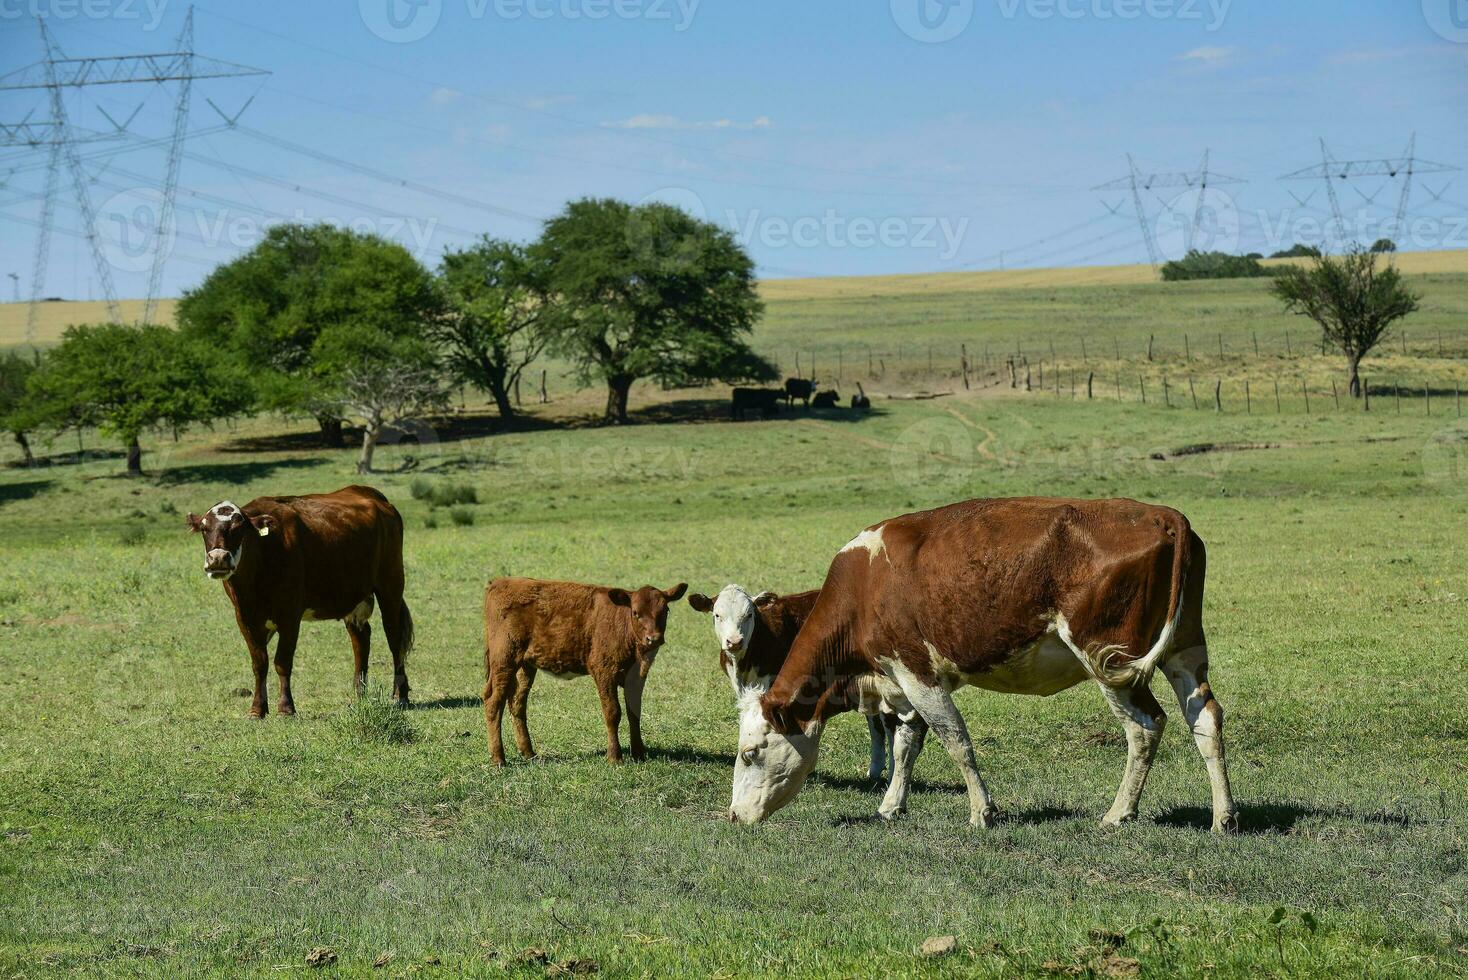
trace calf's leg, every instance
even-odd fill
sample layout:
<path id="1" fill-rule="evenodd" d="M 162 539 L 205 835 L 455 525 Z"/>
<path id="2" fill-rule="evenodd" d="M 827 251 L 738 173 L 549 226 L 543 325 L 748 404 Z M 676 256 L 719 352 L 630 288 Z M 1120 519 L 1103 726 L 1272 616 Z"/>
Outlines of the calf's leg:
<path id="1" fill-rule="evenodd" d="M 515 676 L 514 691 L 510 704 L 517 748 L 523 758 L 532 759 L 536 757 L 529 732 L 527 718 L 527 703 L 536 672 L 535 666 L 527 664 L 520 667 Z"/>
<path id="2" fill-rule="evenodd" d="M 883 819 L 893 820 L 907 812 L 907 798 L 911 783 L 911 775 L 914 762 L 920 752 L 927 730 L 927 725 L 920 716 L 915 713 L 906 721 L 900 715 L 893 716 L 896 720 L 891 753 L 891 778 L 878 812 Z"/>
<path id="3" fill-rule="evenodd" d="M 625 672 L 623 681 L 627 714 L 629 722 L 630 750 L 633 759 L 640 762 L 645 759 L 645 749 L 642 739 L 640 723 L 642 696 L 646 679 L 640 675 L 638 664 L 634 661 Z"/>
<path id="4" fill-rule="evenodd" d="M 971 825 L 987 829 L 993 826 L 999 813 L 979 772 L 966 725 L 949 692 L 940 686 L 931 686 L 921 681 L 899 661 L 894 661 L 892 676 L 912 706 L 937 736 L 963 773 L 969 796 Z"/>
<path id="5" fill-rule="evenodd" d="M 371 632 L 370 623 L 356 623 L 350 620 L 344 620 L 345 626 L 352 645 L 354 658 L 354 683 L 356 692 L 359 696 L 366 693 L 368 676 Z"/>
<path id="6" fill-rule="evenodd" d="M 621 710 L 617 693 L 617 676 L 595 678 L 603 711 L 608 740 L 607 757 L 608 761 L 615 764 L 623 762 L 618 730 L 621 718 Z"/>
<path id="7" fill-rule="evenodd" d="M 1208 772 L 1211 786 L 1213 813 L 1212 829 L 1216 832 L 1236 831 L 1238 827 L 1237 813 L 1231 794 L 1222 737 L 1223 711 L 1213 696 L 1207 678 L 1207 645 L 1199 645 L 1177 653 L 1163 663 L 1161 669 L 1173 688 Z"/>
<path id="8" fill-rule="evenodd" d="M 299 622 L 287 622 L 279 624 L 279 635 L 274 659 L 279 683 L 277 710 L 281 715 L 292 716 L 295 712 L 291 690 L 291 677 L 294 655 L 299 633 Z"/>
<path id="9" fill-rule="evenodd" d="M 1165 726 L 1165 715 L 1149 688 L 1141 685 L 1121 688 L 1099 685 L 1110 708 L 1123 725 L 1128 743 L 1128 757 L 1122 781 L 1112 806 L 1102 820 L 1103 825 L 1113 826 L 1136 818 L 1139 800 Z"/>

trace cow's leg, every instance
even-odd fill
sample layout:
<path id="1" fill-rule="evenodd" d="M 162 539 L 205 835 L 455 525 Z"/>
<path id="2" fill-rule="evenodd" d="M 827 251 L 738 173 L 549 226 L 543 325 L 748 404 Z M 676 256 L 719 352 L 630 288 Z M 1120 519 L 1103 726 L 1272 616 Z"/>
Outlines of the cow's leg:
<path id="1" fill-rule="evenodd" d="M 1200 645 L 1178 652 L 1162 664 L 1162 671 L 1173 688 L 1208 772 L 1211 785 L 1213 812 L 1212 829 L 1216 832 L 1237 831 L 1237 815 L 1230 789 L 1222 737 L 1223 711 L 1213 696 L 1207 677 L 1207 645 Z"/>
<path id="2" fill-rule="evenodd" d="M 913 714 L 909 720 L 903 720 L 900 715 L 892 716 L 896 721 L 892 735 L 891 764 L 891 780 L 878 812 L 883 819 L 893 820 L 907 812 L 907 798 L 911 783 L 911 775 L 914 762 L 920 752 L 928 727 L 919 714 Z"/>
<path id="3" fill-rule="evenodd" d="M 402 587 L 400 579 L 388 587 L 378 590 L 376 596 L 393 662 L 394 671 L 392 697 L 399 706 L 406 707 L 409 700 L 409 686 L 405 669 L 406 659 L 413 646 L 414 632 L 413 620 L 407 605 L 402 599 Z"/>
<path id="4" fill-rule="evenodd" d="M 1099 685 L 1110 708 L 1123 725 L 1128 743 L 1128 757 L 1122 781 L 1113 804 L 1102 820 L 1103 825 L 1115 825 L 1134 819 L 1137 814 L 1138 802 L 1164 729 L 1165 715 L 1149 688 L 1141 685 L 1121 688 Z"/>
<path id="5" fill-rule="evenodd" d="M 949 692 L 942 687 L 925 684 L 898 662 L 894 669 L 894 678 L 911 704 L 937 736 L 961 770 L 967 787 L 970 805 L 970 825 L 989 829 L 999 813 L 979 772 L 966 725 Z"/>
<path id="6" fill-rule="evenodd" d="M 630 752 L 634 760 L 641 762 L 645 757 L 645 749 L 642 739 L 640 724 L 642 696 L 646 679 L 640 675 L 638 663 L 634 662 L 624 674 L 624 685 L 626 708 L 629 723 L 630 745 Z"/>
<path id="7" fill-rule="evenodd" d="M 506 764 L 502 740 L 501 722 L 506 701 L 515 689 L 515 670 L 506 658 L 494 658 L 488 671 L 483 694 L 483 707 L 486 723 L 489 750 L 493 766 L 502 766 Z"/>
<path id="8" fill-rule="evenodd" d="M 536 756 L 528 729 L 527 714 L 527 703 L 536 672 L 536 666 L 525 663 L 516 673 L 514 691 L 510 704 L 517 747 L 523 758 L 532 759 Z"/>
<path id="9" fill-rule="evenodd" d="M 617 692 L 617 676 L 595 678 L 604 715 L 608 741 L 607 756 L 608 761 L 615 764 L 622 762 L 622 754 L 619 739 L 619 728 L 621 717 L 621 710 Z"/>
<path id="10" fill-rule="evenodd" d="M 360 696 L 366 693 L 368 677 L 371 633 L 370 622 L 357 622 L 348 618 L 344 623 L 352 645 L 354 658 L 354 681 L 356 693 Z"/>
<path id="11" fill-rule="evenodd" d="M 241 621 L 241 632 L 245 640 L 250 657 L 254 681 L 254 692 L 248 716 L 252 718 L 264 718 L 268 712 L 266 697 L 266 680 L 269 663 L 268 645 L 273 632 L 262 624 L 260 627 L 247 626 Z"/>
<path id="12" fill-rule="evenodd" d="M 295 712 L 291 690 L 291 677 L 294 655 L 299 633 L 299 621 L 279 623 L 279 635 L 274 658 L 279 687 L 277 709 L 278 713 L 291 717 Z"/>
<path id="13" fill-rule="evenodd" d="M 888 734 L 881 713 L 879 713 L 866 715 L 870 742 L 869 761 L 867 775 L 868 780 L 875 782 L 882 779 L 886 765 L 888 742 Z"/>

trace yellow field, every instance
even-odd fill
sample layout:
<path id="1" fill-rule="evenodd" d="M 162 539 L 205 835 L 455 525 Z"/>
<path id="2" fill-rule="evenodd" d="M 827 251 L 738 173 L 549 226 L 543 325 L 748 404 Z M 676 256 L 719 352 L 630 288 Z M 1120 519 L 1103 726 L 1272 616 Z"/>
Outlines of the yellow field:
<path id="1" fill-rule="evenodd" d="M 915 296 L 1003 290 L 1046 289 L 1072 287 L 1133 285 L 1159 281 L 1156 272 L 1147 264 L 1082 267 L 772 280 L 760 283 L 761 296 L 767 301 Z M 69 324 L 102 322 L 106 317 L 105 304 L 99 300 L 42 303 L 35 340 L 42 344 L 55 343 Z M 1468 249 L 1403 253 L 1395 261 L 1404 272 L 1415 274 L 1468 272 Z M 0 303 L 0 348 L 25 343 L 27 303 Z M 134 321 L 141 316 L 144 301 L 132 299 L 119 301 L 124 321 Z M 175 300 L 160 300 L 156 320 L 163 323 L 171 323 Z M 1291 260 L 1266 260 L 1266 265 L 1277 265 Z"/>

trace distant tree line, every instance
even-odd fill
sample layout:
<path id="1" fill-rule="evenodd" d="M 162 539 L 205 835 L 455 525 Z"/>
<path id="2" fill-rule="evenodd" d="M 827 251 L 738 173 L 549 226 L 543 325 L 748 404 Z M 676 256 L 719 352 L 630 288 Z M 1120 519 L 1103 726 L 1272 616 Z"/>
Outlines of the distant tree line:
<path id="1" fill-rule="evenodd" d="M 748 339 L 763 309 L 756 292 L 753 262 L 728 232 L 668 205 L 587 198 L 570 204 L 527 246 L 486 236 L 467 248 L 447 252 L 432 273 L 401 246 L 381 238 L 324 224 L 275 226 L 251 251 L 219 267 L 178 301 L 175 329 L 111 324 L 72 327 L 45 357 L 11 354 L 0 360 L 0 421 L 31 460 L 30 433 L 96 427 L 126 446 L 128 473 L 142 472 L 142 436 L 264 411 L 314 419 L 325 446 L 341 446 L 346 422 L 359 422 L 364 430 L 358 469 L 367 473 L 383 430 L 404 419 L 442 411 L 454 386 L 469 385 L 488 396 L 505 419 L 517 414 L 512 394 L 524 370 L 546 353 L 569 360 L 581 383 L 606 386 L 605 421 L 626 423 L 630 390 L 637 380 L 650 379 L 667 385 L 774 380 L 777 371 L 749 348 Z"/>

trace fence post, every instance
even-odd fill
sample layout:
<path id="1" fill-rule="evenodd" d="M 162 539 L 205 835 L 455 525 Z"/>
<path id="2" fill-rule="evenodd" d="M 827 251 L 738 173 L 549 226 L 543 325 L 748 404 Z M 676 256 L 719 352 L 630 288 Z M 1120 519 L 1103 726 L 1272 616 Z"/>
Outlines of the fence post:
<path id="1" fill-rule="evenodd" d="M 1025 391 L 1028 392 L 1032 390 L 1031 379 L 1031 370 L 1026 357 L 1025 362 Z"/>
<path id="2" fill-rule="evenodd" d="M 1287 352 L 1287 357 L 1292 355 L 1289 329 L 1285 328 L 1285 336 Z"/>
<path id="3" fill-rule="evenodd" d="M 1122 400 L 1121 396 L 1120 375 L 1119 369 L 1116 370 L 1116 396 L 1118 403 Z"/>
<path id="4" fill-rule="evenodd" d="M 1190 344 L 1188 334 L 1184 333 L 1185 349 L 1185 358 L 1187 362 L 1191 362 Z"/>
<path id="5" fill-rule="evenodd" d="M 1061 377 L 1058 367 L 1053 367 L 1053 373 L 1055 380 L 1055 394 L 1058 399 L 1061 393 Z"/>
<path id="6" fill-rule="evenodd" d="M 1340 407 L 1338 392 L 1338 388 L 1335 380 L 1332 378 L 1332 392 L 1336 410 L 1339 411 Z"/>
<path id="7" fill-rule="evenodd" d="M 1259 351 L 1257 335 L 1257 330 L 1252 332 L 1253 340 L 1253 347 L 1256 358 L 1259 356 Z"/>
<path id="8" fill-rule="evenodd" d="M 1430 390 L 1428 386 L 1424 385 L 1425 414 L 1429 416 L 1431 415 L 1430 399 Z"/>
<path id="9" fill-rule="evenodd" d="M 1168 378 L 1164 375 L 1162 380 L 1162 384 L 1164 395 L 1164 399 L 1165 407 L 1170 408 L 1170 392 Z"/>
<path id="10" fill-rule="evenodd" d="M 1310 409 L 1308 390 L 1307 384 L 1303 376 L 1301 379 L 1302 390 L 1304 397 L 1305 408 L 1307 415 L 1311 414 Z"/>
<path id="11" fill-rule="evenodd" d="M 1197 411 L 1198 405 L 1193 376 L 1190 374 L 1188 378 L 1189 389 L 1193 407 Z"/>
<path id="12" fill-rule="evenodd" d="M 1086 342 L 1084 335 L 1081 338 L 1082 351 L 1083 357 L 1083 363 L 1089 364 L 1087 353 Z"/>
<path id="13" fill-rule="evenodd" d="M 1249 380 L 1245 379 L 1244 386 L 1245 386 L 1246 402 L 1246 414 L 1252 414 L 1252 406 L 1250 386 Z"/>
<path id="14" fill-rule="evenodd" d="M 1094 371 L 1089 371 L 1086 386 L 1088 400 L 1091 400 L 1093 396 L 1093 384 L 1095 373 Z"/>
<path id="15" fill-rule="evenodd" d="M 1369 412 L 1370 404 L 1369 379 L 1362 377 L 1360 383 L 1363 399 L 1363 411 Z"/>
<path id="16" fill-rule="evenodd" d="M 1145 377 L 1139 373 L 1139 382 L 1142 404 L 1146 405 Z"/>
<path id="17" fill-rule="evenodd" d="M 521 396 L 520 379 L 518 374 L 515 379 L 514 390 L 515 403 L 518 408 L 521 404 Z"/>
<path id="18" fill-rule="evenodd" d="M 1074 400 L 1076 396 L 1076 392 L 1075 373 L 1073 367 L 1070 370 L 1070 392 L 1072 400 Z"/>
<path id="19" fill-rule="evenodd" d="M 1153 360 L 1153 350 L 1155 335 L 1149 334 L 1149 339 L 1147 351 L 1147 359 L 1149 362 Z"/>
<path id="20" fill-rule="evenodd" d="M 1401 410 L 1401 406 L 1400 383 L 1394 383 L 1395 406 L 1397 414 L 1400 414 Z"/>
<path id="21" fill-rule="evenodd" d="M 963 382 L 965 390 L 970 389 L 969 376 L 969 365 L 966 350 L 966 344 L 961 344 L 961 367 Z"/>
<path id="22" fill-rule="evenodd" d="M 1277 414 L 1283 410 L 1281 408 L 1279 386 L 1277 377 L 1274 381 L 1274 390 L 1276 398 L 1276 404 Z"/>
<path id="23" fill-rule="evenodd" d="M 1119 348 L 1119 339 L 1114 337 L 1115 353 L 1115 359 L 1118 364 L 1120 359 Z"/>
<path id="24" fill-rule="evenodd" d="M 1044 386 L 1044 362 L 1042 358 L 1038 363 L 1038 377 L 1039 385 L 1043 390 Z"/>
<path id="25" fill-rule="evenodd" d="M 1012 389 L 1017 388 L 1017 379 L 1015 362 L 1013 357 L 1007 357 L 1006 362 L 1010 379 L 1010 386 Z"/>
<path id="26" fill-rule="evenodd" d="M 1407 352 L 1406 331 L 1402 330 L 1400 334 L 1401 340 L 1401 353 L 1405 355 Z"/>
<path id="27" fill-rule="evenodd" d="M 543 368 L 542 373 L 540 392 L 540 404 L 548 403 L 547 380 L 547 371 Z"/>
<path id="28" fill-rule="evenodd" d="M 1215 411 L 1221 413 L 1222 409 L 1221 398 L 1221 379 L 1216 379 L 1215 390 Z"/>
<path id="29" fill-rule="evenodd" d="M 1459 384 L 1455 381 L 1454 385 L 1455 403 L 1455 409 L 1457 417 L 1461 417 L 1461 405 L 1459 388 Z"/>

